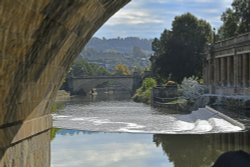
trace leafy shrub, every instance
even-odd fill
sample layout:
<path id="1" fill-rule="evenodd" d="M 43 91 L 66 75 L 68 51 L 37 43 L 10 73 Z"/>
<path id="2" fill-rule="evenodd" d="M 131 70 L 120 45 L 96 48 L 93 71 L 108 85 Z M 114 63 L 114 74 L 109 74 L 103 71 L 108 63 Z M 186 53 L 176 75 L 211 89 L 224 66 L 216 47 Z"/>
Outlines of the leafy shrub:
<path id="1" fill-rule="evenodd" d="M 137 102 L 139 102 L 150 103 L 151 97 L 151 92 L 152 88 L 156 86 L 157 84 L 156 80 L 152 78 L 147 78 L 143 80 L 142 86 L 138 89 L 137 89 L 136 93 L 133 97 L 133 100 Z"/>
<path id="2" fill-rule="evenodd" d="M 195 100 L 199 98 L 199 97 L 207 92 L 207 87 L 203 85 L 202 85 L 197 81 L 199 81 L 197 77 L 190 77 L 188 78 L 184 78 L 179 88 L 179 90 L 183 97 L 191 102 L 195 102 Z"/>

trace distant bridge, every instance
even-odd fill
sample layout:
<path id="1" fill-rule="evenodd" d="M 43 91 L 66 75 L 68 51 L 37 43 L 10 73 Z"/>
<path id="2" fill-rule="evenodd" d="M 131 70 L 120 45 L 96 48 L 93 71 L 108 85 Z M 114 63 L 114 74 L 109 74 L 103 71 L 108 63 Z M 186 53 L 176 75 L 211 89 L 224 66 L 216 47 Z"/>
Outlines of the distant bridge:
<path id="1" fill-rule="evenodd" d="M 113 85 L 117 85 L 122 89 L 128 91 L 132 93 L 132 92 L 136 87 L 140 81 L 140 79 L 134 75 L 129 75 L 127 76 L 90 76 L 78 77 L 74 77 L 69 79 L 69 87 L 70 91 L 74 94 L 86 94 L 91 91 L 91 89 L 95 88 L 101 85 L 106 83 L 110 83 Z"/>

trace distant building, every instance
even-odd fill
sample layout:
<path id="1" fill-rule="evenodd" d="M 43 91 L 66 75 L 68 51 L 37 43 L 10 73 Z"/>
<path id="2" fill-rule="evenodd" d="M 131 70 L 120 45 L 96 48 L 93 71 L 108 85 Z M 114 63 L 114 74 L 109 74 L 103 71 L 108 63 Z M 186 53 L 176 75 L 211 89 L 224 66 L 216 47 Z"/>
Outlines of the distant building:
<path id="1" fill-rule="evenodd" d="M 206 59 L 204 63 L 204 77 L 205 83 L 209 86 L 209 90 L 212 94 L 235 95 L 250 95 L 250 33 L 246 33 L 233 38 L 232 38 L 217 42 L 215 44 L 211 45 L 206 54 Z"/>

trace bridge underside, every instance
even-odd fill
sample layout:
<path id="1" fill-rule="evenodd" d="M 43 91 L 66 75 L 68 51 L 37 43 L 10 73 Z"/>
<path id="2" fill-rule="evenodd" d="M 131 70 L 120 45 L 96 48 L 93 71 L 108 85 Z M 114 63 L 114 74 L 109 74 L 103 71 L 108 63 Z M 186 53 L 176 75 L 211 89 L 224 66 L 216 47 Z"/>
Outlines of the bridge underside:
<path id="1" fill-rule="evenodd" d="M 40 167 L 49 166 L 50 160 L 49 155 L 49 135 L 48 131 L 51 127 L 50 106 L 65 74 L 74 59 L 83 48 L 88 41 L 103 23 L 130 0 L 118 0 L 114 1 L 108 0 L 0 0 L 0 38 L 1 42 L 0 49 L 0 150 L 0 166 L 8 167 L 11 166 L 25 167 L 32 166 Z M 30 143 L 31 147 L 27 147 Z"/>

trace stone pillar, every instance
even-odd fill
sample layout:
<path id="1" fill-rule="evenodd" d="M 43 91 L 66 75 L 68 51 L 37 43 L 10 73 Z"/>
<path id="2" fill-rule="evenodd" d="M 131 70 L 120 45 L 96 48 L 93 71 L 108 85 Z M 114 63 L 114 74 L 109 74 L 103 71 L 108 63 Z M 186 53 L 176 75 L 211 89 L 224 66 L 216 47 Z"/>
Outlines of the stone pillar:
<path id="1" fill-rule="evenodd" d="M 248 64 L 248 87 L 250 87 L 250 53 L 247 53 L 248 61 L 247 66 Z"/>
<path id="2" fill-rule="evenodd" d="M 212 84 L 214 84 L 214 60 L 211 59 L 210 62 L 210 76 Z"/>
<path id="3" fill-rule="evenodd" d="M 238 55 L 238 73 L 239 71 L 238 76 L 238 86 L 242 87 L 243 83 L 243 55 Z"/>
<path id="4" fill-rule="evenodd" d="M 230 87 L 232 83 L 231 83 L 233 75 L 232 70 L 233 72 L 231 61 L 232 57 L 230 56 L 226 58 L 227 60 L 227 86 Z"/>
<path id="5" fill-rule="evenodd" d="M 49 167 L 50 165 L 50 130 L 49 130 L 52 125 L 52 120 L 51 115 L 46 115 L 44 116 L 23 122 L 22 125 L 16 124 L 10 127 L 0 127 L 0 166 L 3 167 Z"/>
<path id="6" fill-rule="evenodd" d="M 222 57 L 224 58 L 221 58 L 221 63 L 220 61 L 221 65 L 221 86 L 225 86 L 226 84 L 226 76 L 227 78 L 226 72 L 226 68 L 227 70 L 226 65 L 226 61 L 225 63 L 226 59 L 227 58 Z"/>
<path id="7" fill-rule="evenodd" d="M 234 67 L 234 87 L 237 87 L 238 86 L 239 74 L 239 70 L 238 59 L 238 55 L 235 54 L 233 58 L 234 63 L 233 61 Z"/>
<path id="8" fill-rule="evenodd" d="M 221 87 L 222 83 L 222 59 L 220 58 L 218 58 L 218 72 L 219 76 L 218 79 L 218 83 Z"/>
<path id="9" fill-rule="evenodd" d="M 215 58 L 214 63 L 214 81 L 215 85 L 218 85 L 219 83 L 220 74 L 219 63 L 219 59 L 217 58 Z"/>
<path id="10" fill-rule="evenodd" d="M 209 67 L 208 71 L 209 69 L 209 74 L 208 81 L 209 85 L 210 85 L 214 84 L 214 80 L 213 76 L 214 74 L 212 61 L 210 58 L 209 63 Z"/>
<path id="11" fill-rule="evenodd" d="M 242 64 L 243 68 L 242 66 L 243 72 L 242 70 L 243 74 L 242 76 L 243 78 L 243 87 L 247 87 L 248 85 L 248 79 L 249 81 L 248 75 L 249 77 L 248 70 L 249 72 L 248 65 L 248 55 L 247 54 L 243 54 L 243 60 Z"/>

